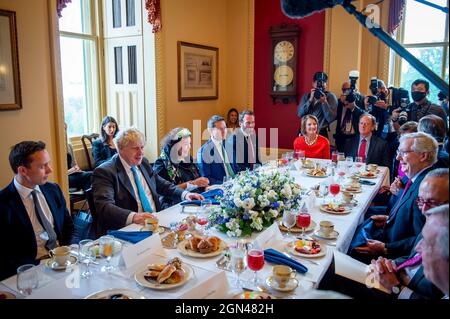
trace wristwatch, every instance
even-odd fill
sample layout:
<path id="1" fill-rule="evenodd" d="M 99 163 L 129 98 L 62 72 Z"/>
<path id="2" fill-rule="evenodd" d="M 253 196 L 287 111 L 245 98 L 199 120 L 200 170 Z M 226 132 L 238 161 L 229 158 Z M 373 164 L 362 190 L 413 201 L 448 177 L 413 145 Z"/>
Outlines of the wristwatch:
<path id="1" fill-rule="evenodd" d="M 395 286 L 393 286 L 391 290 L 394 295 L 399 295 L 402 290 L 404 286 L 400 284 L 399 284 Z"/>

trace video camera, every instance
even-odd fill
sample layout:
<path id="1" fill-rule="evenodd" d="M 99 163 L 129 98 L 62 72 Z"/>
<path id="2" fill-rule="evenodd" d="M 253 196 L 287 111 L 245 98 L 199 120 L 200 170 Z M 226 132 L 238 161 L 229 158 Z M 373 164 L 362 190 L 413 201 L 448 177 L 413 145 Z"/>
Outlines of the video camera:
<path id="1" fill-rule="evenodd" d="M 389 102 L 387 99 L 387 95 L 383 92 L 378 93 L 378 89 L 382 81 L 375 77 L 372 77 L 369 88 L 371 90 L 372 96 L 368 96 L 368 102 L 372 107 L 377 101 L 382 100 L 386 102 L 391 104 L 388 109 L 389 114 L 392 114 L 392 111 L 400 109 L 400 112 L 408 112 L 407 106 L 410 104 L 409 97 L 409 92 L 402 88 L 389 87 L 388 89 L 390 93 L 391 100 Z"/>
<path id="2" fill-rule="evenodd" d="M 325 94 L 323 83 L 327 81 L 327 75 L 323 72 L 317 72 L 314 76 L 314 81 L 318 82 L 317 83 L 316 88 L 314 92 L 314 97 L 316 100 L 321 98 L 321 96 Z"/>
<path id="3" fill-rule="evenodd" d="M 356 100 L 355 89 L 356 91 L 356 83 L 359 77 L 359 71 L 355 70 L 353 70 L 349 72 L 350 87 L 350 91 L 346 96 L 346 102 L 351 103 L 355 102 Z"/>

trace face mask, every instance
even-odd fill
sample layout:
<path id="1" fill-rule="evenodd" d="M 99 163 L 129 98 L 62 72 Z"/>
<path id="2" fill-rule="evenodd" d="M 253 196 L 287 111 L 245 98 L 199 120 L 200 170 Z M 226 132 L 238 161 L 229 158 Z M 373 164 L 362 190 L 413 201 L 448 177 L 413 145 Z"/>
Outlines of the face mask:
<path id="1" fill-rule="evenodd" d="M 383 92 L 382 92 L 378 94 L 378 98 L 381 100 L 386 100 L 386 94 Z"/>
<path id="2" fill-rule="evenodd" d="M 412 99 L 416 102 L 420 101 L 426 97 L 426 92 L 412 91 L 411 94 Z"/>

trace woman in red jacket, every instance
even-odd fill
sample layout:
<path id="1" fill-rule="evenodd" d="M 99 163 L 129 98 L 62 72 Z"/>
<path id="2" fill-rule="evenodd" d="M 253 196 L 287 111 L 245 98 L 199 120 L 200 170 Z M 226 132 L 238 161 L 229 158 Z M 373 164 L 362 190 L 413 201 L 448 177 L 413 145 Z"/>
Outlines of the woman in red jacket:
<path id="1" fill-rule="evenodd" d="M 301 135 L 294 140 L 294 151 L 304 150 L 306 158 L 313 158 L 330 159 L 330 145 L 328 139 L 318 134 L 318 119 L 313 115 L 306 115 L 302 117 L 301 126 Z"/>

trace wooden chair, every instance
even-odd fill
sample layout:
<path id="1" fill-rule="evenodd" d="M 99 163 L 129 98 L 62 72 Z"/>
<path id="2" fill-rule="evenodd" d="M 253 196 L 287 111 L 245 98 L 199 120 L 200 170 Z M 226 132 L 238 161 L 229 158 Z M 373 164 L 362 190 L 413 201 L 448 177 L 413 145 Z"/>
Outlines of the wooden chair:
<path id="1" fill-rule="evenodd" d="M 89 142 L 92 148 L 92 141 L 99 137 L 99 134 L 95 133 L 93 133 L 89 135 L 82 135 L 81 139 L 81 143 L 82 142 L 88 166 L 88 170 L 92 171 L 94 168 L 92 164 L 92 152 L 89 152 L 88 146 L 86 142 L 86 139 L 90 141 Z"/>

